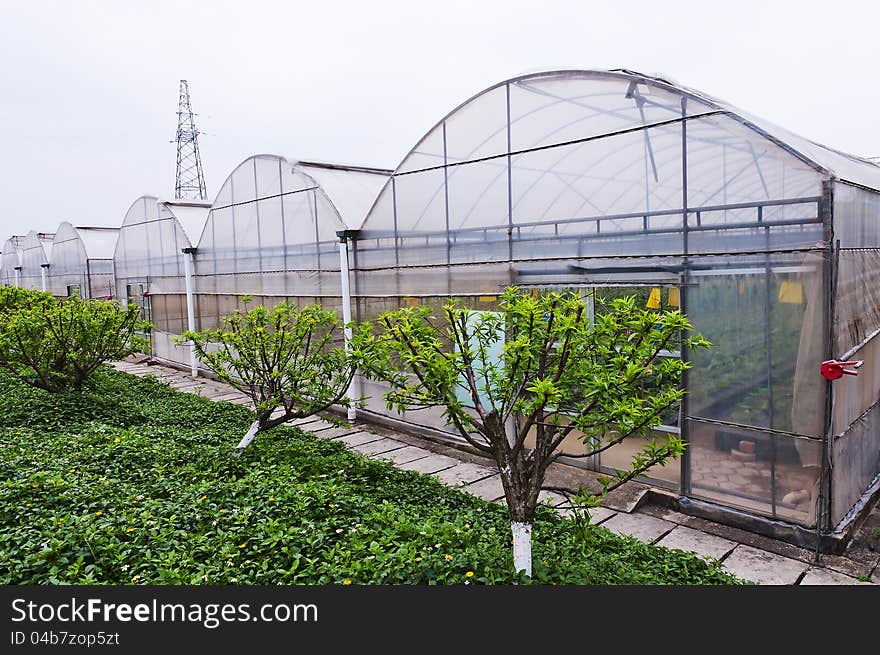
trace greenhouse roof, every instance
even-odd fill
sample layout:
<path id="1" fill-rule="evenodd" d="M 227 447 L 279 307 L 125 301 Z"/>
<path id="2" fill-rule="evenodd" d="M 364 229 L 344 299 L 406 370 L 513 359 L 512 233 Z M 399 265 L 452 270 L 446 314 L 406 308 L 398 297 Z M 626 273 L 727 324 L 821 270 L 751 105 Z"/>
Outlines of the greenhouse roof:
<path id="1" fill-rule="evenodd" d="M 693 89 L 659 78 L 624 69 L 615 69 L 608 72 L 616 72 L 647 79 L 679 90 L 713 105 L 717 108 L 737 117 L 745 124 L 760 133 L 777 142 L 791 152 L 797 155 L 818 169 L 838 179 L 880 191 L 880 163 L 863 157 L 843 152 L 813 141 L 739 108 L 730 103 Z"/>
<path id="2" fill-rule="evenodd" d="M 200 236 L 206 222 L 211 205 L 209 201 L 198 201 L 170 200 L 168 201 L 160 201 L 174 216 L 189 240 L 191 246 L 197 245 Z"/>
<path id="3" fill-rule="evenodd" d="M 320 185 L 336 207 L 347 229 L 356 229 L 361 226 L 371 205 L 393 171 L 384 169 L 305 161 L 291 161 L 293 166 L 312 178 Z"/>
<path id="4" fill-rule="evenodd" d="M 532 73 L 500 82 L 472 96 L 441 118 L 402 159 L 371 207 L 361 227 L 365 236 L 421 234 L 492 232 L 501 238 L 508 230 L 575 232 L 606 227 L 616 231 L 633 229 L 625 221 L 643 219 L 652 229 L 677 230 L 684 210 L 696 220 L 709 213 L 768 204 L 814 202 L 823 194 L 822 181 L 835 180 L 871 190 L 880 190 L 880 163 L 823 146 L 740 110 L 730 104 L 666 80 L 623 69 L 606 70 L 562 70 Z"/>
<path id="5" fill-rule="evenodd" d="M 74 226 L 68 222 L 62 222 L 56 234 L 56 242 L 61 243 L 71 240 L 69 234 L 71 230 L 81 242 L 87 259 L 112 260 L 120 228 L 97 226 Z"/>

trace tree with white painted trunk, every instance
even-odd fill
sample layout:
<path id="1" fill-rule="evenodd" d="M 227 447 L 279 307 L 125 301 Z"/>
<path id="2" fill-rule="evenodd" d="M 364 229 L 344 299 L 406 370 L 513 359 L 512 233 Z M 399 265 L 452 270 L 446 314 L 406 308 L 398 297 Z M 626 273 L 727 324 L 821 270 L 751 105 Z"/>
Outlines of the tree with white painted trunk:
<path id="1" fill-rule="evenodd" d="M 196 332 L 188 331 L 181 336 L 180 343 L 192 343 L 197 356 L 219 379 L 244 393 L 253 401 L 255 420 L 232 454 L 239 457 L 258 434 L 291 420 L 311 416 L 335 405 L 348 406 L 351 402 L 347 394 L 357 368 L 368 355 L 371 338 L 368 327 L 354 330 L 346 348 L 343 336 L 343 326 L 337 314 L 316 304 L 302 307 L 284 301 L 270 309 L 262 306 L 246 309 L 251 298 L 244 296 L 245 311 L 237 310 L 232 314 L 221 318 L 219 328 Z"/>
<path id="2" fill-rule="evenodd" d="M 688 336 L 691 326 L 681 311 L 656 311 L 640 308 L 634 296 L 610 300 L 602 313 L 591 320 L 583 297 L 573 292 L 527 293 L 512 287 L 500 296 L 498 312 L 475 312 L 450 299 L 437 316 L 427 307 L 408 307 L 382 315 L 378 320 L 385 366 L 392 389 L 385 396 L 388 406 L 402 412 L 432 407 L 442 407 L 447 420 L 471 446 L 493 458 L 499 468 L 512 529 L 515 570 L 531 575 L 531 533 L 536 509 L 548 467 L 562 455 L 561 445 L 568 439 L 579 438 L 587 451 L 575 457 L 591 457 L 631 437 L 646 437 L 645 445 L 631 458 L 630 467 L 600 479 L 601 491 L 581 492 L 592 502 L 633 478 L 683 452 L 684 442 L 675 435 L 656 436 L 662 417 L 682 399 L 681 374 L 689 365 L 679 357 L 663 357 L 680 338 L 692 349 L 710 345 L 701 336 Z"/>

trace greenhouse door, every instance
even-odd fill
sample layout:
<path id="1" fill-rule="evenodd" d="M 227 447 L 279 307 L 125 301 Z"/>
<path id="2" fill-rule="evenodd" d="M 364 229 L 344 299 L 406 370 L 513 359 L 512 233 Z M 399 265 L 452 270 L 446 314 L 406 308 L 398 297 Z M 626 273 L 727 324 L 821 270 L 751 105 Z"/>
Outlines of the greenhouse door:
<path id="1" fill-rule="evenodd" d="M 659 311 L 677 309 L 679 305 L 679 286 L 629 285 L 627 286 L 575 287 L 563 289 L 567 291 L 579 291 L 588 307 L 587 315 L 591 321 L 605 312 L 612 299 L 635 295 L 638 306 Z M 611 472 L 615 469 L 630 469 L 632 457 L 647 443 L 642 437 L 631 437 L 592 458 L 589 467 L 604 472 Z M 659 486 L 679 489 L 681 474 L 681 459 L 674 459 L 661 466 L 654 466 L 646 477 Z M 668 410 L 662 418 L 662 424 L 656 431 L 657 438 L 680 434 L 680 407 L 676 405 Z M 562 452 L 574 455 L 586 453 L 587 448 L 581 441 L 579 433 L 573 433 L 562 444 Z M 672 349 L 659 353 L 663 357 L 681 357 L 677 341 Z"/>
<path id="2" fill-rule="evenodd" d="M 146 292 L 146 283 L 126 284 L 126 295 L 129 305 L 136 305 L 140 311 L 140 318 L 147 322 L 151 322 L 151 314 L 150 299 Z"/>

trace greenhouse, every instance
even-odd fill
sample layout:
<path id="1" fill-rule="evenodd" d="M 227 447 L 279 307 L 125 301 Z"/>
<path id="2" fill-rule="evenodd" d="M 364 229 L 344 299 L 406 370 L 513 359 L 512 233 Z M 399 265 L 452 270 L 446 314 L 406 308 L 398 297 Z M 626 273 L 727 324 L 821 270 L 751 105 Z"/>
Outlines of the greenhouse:
<path id="1" fill-rule="evenodd" d="M 277 155 L 262 154 L 248 157 L 230 173 L 209 208 L 196 215 L 195 206 L 187 207 L 189 218 L 182 213 L 183 203 L 160 203 L 158 214 L 146 198 L 143 210 L 137 200 L 125 217 L 116 257 L 117 284 L 144 284 L 148 295 L 145 310 L 156 327 L 153 334 L 154 356 L 163 361 L 194 367 L 189 350 L 174 343 L 188 319 L 184 267 L 187 260 L 171 251 L 186 247 L 192 258 L 193 329 L 215 328 L 220 317 L 242 307 L 241 296 L 251 296 L 251 307 L 258 304 L 273 305 L 288 297 L 305 304 L 317 301 L 340 310 L 340 263 L 338 231 L 359 227 L 369 207 L 392 171 L 367 167 L 289 160 Z M 145 251 L 145 226 L 134 227 L 141 223 L 151 225 L 150 251 Z M 136 279 L 148 261 L 149 279 Z M 167 235 L 159 240 L 162 229 Z"/>
<path id="2" fill-rule="evenodd" d="M 187 290 L 191 290 L 193 249 L 204 227 L 210 203 L 184 200 L 162 201 L 154 196 L 141 196 L 128 208 L 121 226 L 113 257 L 113 265 L 117 291 L 124 303 L 135 302 L 141 307 L 143 319 L 153 322 L 155 327 L 151 333 L 152 351 L 155 358 L 182 364 L 190 364 L 189 351 L 174 343 L 174 337 L 188 329 Z M 190 285 L 186 284 L 188 269 Z M 192 302 L 191 291 L 188 300 Z"/>
<path id="3" fill-rule="evenodd" d="M 0 255 L 0 283 L 4 286 L 19 286 L 20 282 L 21 268 L 21 251 L 20 244 L 24 237 L 20 236 L 12 236 L 4 242 Z"/>
<path id="4" fill-rule="evenodd" d="M 120 228 L 102 227 L 76 227 L 66 221 L 60 224 L 56 232 L 52 243 L 49 270 L 49 290 L 57 297 L 67 297 L 75 295 L 86 298 L 104 298 L 115 297 L 113 274 L 113 253 Z"/>
<path id="5" fill-rule="evenodd" d="M 880 166 L 806 140 L 701 93 L 630 71 L 554 71 L 511 79 L 475 95 L 440 120 L 403 159 L 381 191 L 358 233 L 347 233 L 356 317 L 363 321 L 402 304 L 437 304 L 449 295 L 464 299 L 475 310 L 494 311 L 498 292 L 511 284 L 539 293 L 547 288 L 579 290 L 593 315 L 614 295 L 637 295 L 650 308 L 680 308 L 714 347 L 696 354 L 680 349 L 664 354 L 688 359 L 693 366 L 682 383 L 688 392 L 679 408 L 666 417 L 662 431 L 681 434 L 689 446 L 680 460 L 653 470 L 649 482 L 677 494 L 682 511 L 716 517 L 798 541 L 823 544 L 844 531 L 878 484 L 880 441 L 880 370 L 876 336 L 880 327 Z M 589 461 L 569 460 L 598 471 L 627 466 L 636 444 L 623 443 Z M 831 382 L 819 373 L 823 360 L 865 360 L 859 372 Z M 381 399 L 382 387 L 361 382 L 371 415 L 392 418 Z M 403 421 L 448 431 L 440 416 L 419 411 Z M 576 455 L 583 446 L 573 439 L 566 452 Z"/>
<path id="6" fill-rule="evenodd" d="M 44 291 L 48 290 L 48 283 L 47 278 L 54 234 L 40 233 L 31 231 L 20 240 L 21 254 L 21 270 L 19 286 L 32 289 L 36 289 Z"/>

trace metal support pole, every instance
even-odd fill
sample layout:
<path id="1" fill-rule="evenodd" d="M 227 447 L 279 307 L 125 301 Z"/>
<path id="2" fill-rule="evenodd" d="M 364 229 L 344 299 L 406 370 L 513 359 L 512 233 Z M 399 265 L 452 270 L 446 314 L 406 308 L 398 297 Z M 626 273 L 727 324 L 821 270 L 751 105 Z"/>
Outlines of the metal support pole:
<path id="1" fill-rule="evenodd" d="M 766 388 L 768 404 L 768 427 L 771 429 L 775 428 L 774 421 L 773 365 L 772 328 L 771 314 L 772 310 L 771 299 L 771 287 L 770 242 L 769 227 L 764 227 L 765 239 L 765 248 L 768 252 L 765 256 L 765 291 L 764 314 L 764 335 L 766 354 Z M 777 518 L 777 486 L 776 475 L 777 453 L 777 436 L 769 433 L 770 447 L 770 479 L 771 513 L 772 518 Z M 758 206 L 758 222 L 763 224 L 763 208 Z"/>
<path id="2" fill-rule="evenodd" d="M 184 254 L 185 283 L 186 295 L 187 319 L 188 331 L 195 331 L 194 297 L 193 290 L 193 260 L 195 256 L 195 248 L 189 247 L 182 250 Z M 194 379 L 198 377 L 198 370 L 196 352 L 194 343 L 190 341 L 190 355 L 191 375 Z"/>
<path id="3" fill-rule="evenodd" d="M 351 319 L 351 302 L 349 272 L 347 236 L 344 232 L 340 236 L 339 248 L 340 262 L 341 289 L 342 309 L 344 326 L 345 349 L 347 354 L 349 352 L 352 333 L 350 325 Z M 356 417 L 354 380 L 353 379 L 347 390 L 346 395 L 350 403 L 347 409 L 347 419 L 351 422 L 355 421 Z"/>
<path id="4" fill-rule="evenodd" d="M 825 360 L 834 358 L 833 328 L 836 306 L 836 289 L 839 247 L 835 248 L 833 217 L 833 182 L 825 181 L 822 186 L 822 195 L 819 205 L 819 214 L 823 222 L 823 303 L 824 307 L 822 333 Z M 833 431 L 833 388 L 830 380 L 825 380 L 825 401 L 821 464 L 819 475 L 819 488 L 816 509 L 816 541 L 814 559 L 818 563 L 821 550 L 822 534 L 830 530 L 831 512 L 831 488 L 832 456 L 831 447 Z"/>
<path id="5" fill-rule="evenodd" d="M 681 144 L 682 208 L 682 270 L 680 279 L 679 296 L 680 309 L 687 317 L 689 309 L 689 257 L 688 190 L 687 135 L 687 121 L 686 97 L 681 98 Z M 681 457 L 680 482 L 680 495 L 685 496 L 690 496 L 692 475 L 691 466 L 691 453 L 688 394 L 690 387 L 688 369 L 682 372 L 681 386 L 686 391 L 680 403 L 679 424 L 679 436 L 687 445 Z M 683 334 L 680 349 L 681 360 L 686 363 L 691 359 L 686 340 Z"/>
<path id="6" fill-rule="evenodd" d="M 47 278 L 48 264 L 41 264 L 41 289 L 43 292 L 47 291 L 48 286 L 47 282 Z"/>

